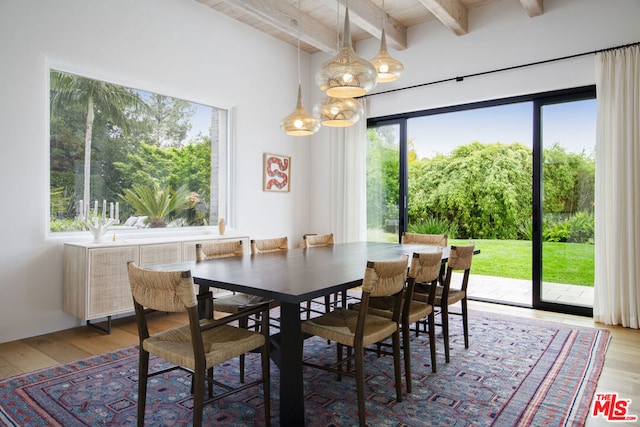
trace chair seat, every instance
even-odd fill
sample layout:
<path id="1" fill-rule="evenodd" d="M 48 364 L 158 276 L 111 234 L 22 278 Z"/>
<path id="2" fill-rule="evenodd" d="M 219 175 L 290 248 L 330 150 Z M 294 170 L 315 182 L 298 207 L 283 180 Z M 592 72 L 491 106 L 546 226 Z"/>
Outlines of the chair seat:
<path id="1" fill-rule="evenodd" d="M 227 325 L 223 325 L 202 332 L 206 362 L 207 368 L 256 349 L 264 345 L 265 339 L 262 334 L 245 329 Z M 195 371 L 195 361 L 189 324 L 181 327 L 153 335 L 143 341 L 143 349 L 154 354 L 174 364 L 183 366 Z"/>
<path id="2" fill-rule="evenodd" d="M 354 341 L 355 333 L 358 317 L 358 311 L 338 308 L 333 311 L 312 319 L 302 322 L 301 328 L 304 333 L 315 335 L 349 346 L 354 347 Z M 384 317 L 368 314 L 364 323 L 363 342 L 364 346 L 370 345 L 387 338 L 397 330 L 397 324 L 389 319 Z"/>
<path id="3" fill-rule="evenodd" d="M 236 293 L 236 294 L 220 298 L 213 299 L 214 312 L 215 311 L 234 314 L 240 311 L 263 303 L 269 301 L 269 302 L 274 301 L 267 298 L 243 293 Z"/>
<path id="4" fill-rule="evenodd" d="M 424 285 L 420 285 L 416 284 L 414 296 L 414 300 L 417 300 L 423 302 L 427 301 L 428 297 L 429 287 Z M 447 300 L 449 305 L 455 304 L 456 302 L 460 301 L 465 298 L 467 292 L 460 290 L 450 289 L 449 294 Z M 443 289 L 441 286 L 437 286 L 436 289 L 436 297 L 435 295 L 434 305 L 438 306 L 442 306 L 442 297 Z"/>
<path id="5" fill-rule="evenodd" d="M 370 299 L 368 312 L 371 314 L 391 319 L 395 302 L 393 297 L 376 297 Z M 414 300 L 410 307 L 408 323 L 413 323 L 428 316 L 433 310 L 432 306 L 424 302 Z M 354 310 L 359 310 L 360 303 L 349 306 Z"/>

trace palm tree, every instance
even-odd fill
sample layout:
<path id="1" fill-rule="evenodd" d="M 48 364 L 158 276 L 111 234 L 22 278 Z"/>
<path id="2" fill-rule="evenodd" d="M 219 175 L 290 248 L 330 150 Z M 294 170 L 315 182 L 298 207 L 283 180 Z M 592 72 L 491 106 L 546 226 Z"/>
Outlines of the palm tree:
<path id="1" fill-rule="evenodd" d="M 86 115 L 85 126 L 83 201 L 90 202 L 91 147 L 92 145 L 93 125 L 96 114 L 103 115 L 112 125 L 125 131 L 129 130 L 128 111 L 145 108 L 145 104 L 139 94 L 124 87 L 55 70 L 51 70 L 51 109 L 53 113 L 64 104 L 73 103 L 81 104 Z"/>
<path id="2" fill-rule="evenodd" d="M 121 198 L 135 209 L 138 215 L 144 215 L 148 217 L 147 222 L 151 228 L 166 227 L 167 223 L 166 221 L 173 212 L 184 209 L 188 202 L 189 190 L 183 185 L 173 192 L 170 187 L 161 187 L 157 182 L 152 185 L 134 184 L 131 189 L 125 189 Z"/>

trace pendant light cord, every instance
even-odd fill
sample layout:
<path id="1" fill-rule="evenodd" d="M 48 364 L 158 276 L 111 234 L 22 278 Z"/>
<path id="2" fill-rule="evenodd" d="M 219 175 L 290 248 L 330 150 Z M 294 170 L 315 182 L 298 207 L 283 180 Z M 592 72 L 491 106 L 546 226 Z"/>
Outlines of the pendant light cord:
<path id="1" fill-rule="evenodd" d="M 301 18 L 302 14 L 301 7 L 301 0 L 298 0 L 298 8 L 299 14 L 297 23 L 298 25 L 297 49 L 298 71 L 298 79 L 299 87 L 301 84 L 301 68 L 300 61 L 301 63 L 300 53 L 300 49 L 301 27 Z"/>

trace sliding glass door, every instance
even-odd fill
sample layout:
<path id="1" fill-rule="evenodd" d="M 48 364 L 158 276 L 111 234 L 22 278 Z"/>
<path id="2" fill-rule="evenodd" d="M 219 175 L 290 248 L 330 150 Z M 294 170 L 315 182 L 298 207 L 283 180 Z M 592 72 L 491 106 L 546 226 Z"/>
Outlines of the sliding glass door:
<path id="1" fill-rule="evenodd" d="M 531 305 L 532 250 L 530 228 L 532 205 L 532 101 L 495 105 L 408 118 L 408 231 L 423 234 L 448 234 L 450 244 L 467 244 L 472 240 L 482 255 L 475 258 L 473 272 L 475 276 L 469 288 L 469 295 L 477 299 L 490 300 L 526 305 Z"/>
<path id="2" fill-rule="evenodd" d="M 591 307 L 593 302 L 594 262 L 595 141 L 596 99 L 575 100 L 559 97 L 540 101 L 538 108 L 540 112 L 540 159 L 541 190 L 539 198 L 541 205 L 539 220 L 542 225 L 541 257 L 539 261 L 540 283 L 537 305 L 546 307 L 555 304 L 583 307 Z"/>
<path id="3" fill-rule="evenodd" d="M 593 215 L 595 115 L 595 88 L 588 87 L 405 114 L 368 122 L 367 184 L 368 240 L 398 241 L 402 231 L 430 234 L 448 234 L 450 244 L 464 244 L 472 240 L 482 253 L 474 260 L 469 290 L 470 298 L 584 314 L 590 314 L 593 294 Z"/>
<path id="4" fill-rule="evenodd" d="M 367 237 L 369 241 L 380 241 L 397 242 L 399 233 L 404 228 L 404 217 L 400 203 L 404 189 L 401 167 L 404 171 L 401 160 L 405 151 L 401 143 L 405 135 L 403 123 L 396 121 L 380 122 L 368 128 L 367 167 L 366 173 L 367 197 Z"/>

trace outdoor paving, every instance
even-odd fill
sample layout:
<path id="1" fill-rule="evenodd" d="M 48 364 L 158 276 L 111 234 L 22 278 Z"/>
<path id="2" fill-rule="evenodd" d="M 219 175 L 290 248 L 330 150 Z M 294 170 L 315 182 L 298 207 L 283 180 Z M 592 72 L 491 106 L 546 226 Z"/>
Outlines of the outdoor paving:
<path id="1" fill-rule="evenodd" d="M 468 286 L 468 293 L 470 298 L 477 298 L 501 301 L 530 306 L 532 302 L 532 282 L 529 280 L 521 280 L 471 274 Z M 542 291 L 542 300 L 546 301 L 586 306 L 593 306 L 593 287 L 543 282 Z"/>

